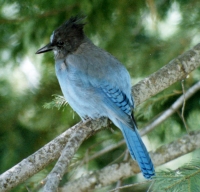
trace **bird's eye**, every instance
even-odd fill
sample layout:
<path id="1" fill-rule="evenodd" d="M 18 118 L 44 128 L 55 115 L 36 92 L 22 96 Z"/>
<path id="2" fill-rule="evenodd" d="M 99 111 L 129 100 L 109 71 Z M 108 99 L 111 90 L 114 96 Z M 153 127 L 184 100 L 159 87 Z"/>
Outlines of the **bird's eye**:
<path id="1" fill-rule="evenodd" d="M 58 47 L 62 47 L 64 44 L 64 42 L 62 41 L 58 41 L 57 44 Z"/>

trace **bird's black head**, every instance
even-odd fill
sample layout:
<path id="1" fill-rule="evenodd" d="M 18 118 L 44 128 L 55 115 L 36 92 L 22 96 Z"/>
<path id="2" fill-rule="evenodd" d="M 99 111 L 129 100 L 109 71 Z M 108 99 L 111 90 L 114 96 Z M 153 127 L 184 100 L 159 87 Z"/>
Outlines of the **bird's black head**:
<path id="1" fill-rule="evenodd" d="M 83 41 L 84 39 L 84 35 L 83 28 L 85 24 L 81 22 L 86 17 L 81 17 L 75 16 L 77 17 L 72 17 L 58 28 L 53 32 L 50 38 L 50 43 L 45 46 L 37 51 L 36 54 L 38 54 L 46 52 L 53 50 L 54 52 L 55 57 L 59 57 L 60 58 L 64 57 L 70 53 L 74 52 L 80 45 Z"/>

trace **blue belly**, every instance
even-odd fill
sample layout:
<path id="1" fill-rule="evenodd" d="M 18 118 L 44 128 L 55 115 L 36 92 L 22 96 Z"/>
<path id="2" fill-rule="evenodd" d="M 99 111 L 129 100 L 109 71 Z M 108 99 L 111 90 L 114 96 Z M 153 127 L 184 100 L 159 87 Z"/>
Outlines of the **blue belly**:
<path id="1" fill-rule="evenodd" d="M 65 98 L 74 111 L 76 111 L 82 119 L 89 117 L 93 119 L 98 118 L 101 116 L 106 116 L 107 118 L 107 113 L 105 108 L 102 103 L 102 99 L 101 94 L 97 93 L 101 90 L 92 86 L 91 85 L 88 80 L 83 78 L 83 77 L 87 75 L 82 75 L 81 72 L 71 66 L 68 66 L 62 61 L 58 62 L 55 67 L 56 69 L 56 75 L 58 79 L 61 89 Z M 99 116 L 99 111 L 101 112 L 100 114 Z"/>

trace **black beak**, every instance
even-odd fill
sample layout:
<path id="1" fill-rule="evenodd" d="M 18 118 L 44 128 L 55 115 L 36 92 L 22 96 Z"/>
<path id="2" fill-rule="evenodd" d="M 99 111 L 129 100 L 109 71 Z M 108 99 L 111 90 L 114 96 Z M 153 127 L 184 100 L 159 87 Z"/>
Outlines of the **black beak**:
<path id="1" fill-rule="evenodd" d="M 53 49 L 53 45 L 52 47 L 51 43 L 48 44 L 37 51 L 36 54 L 44 53 L 50 51 L 54 50 Z"/>

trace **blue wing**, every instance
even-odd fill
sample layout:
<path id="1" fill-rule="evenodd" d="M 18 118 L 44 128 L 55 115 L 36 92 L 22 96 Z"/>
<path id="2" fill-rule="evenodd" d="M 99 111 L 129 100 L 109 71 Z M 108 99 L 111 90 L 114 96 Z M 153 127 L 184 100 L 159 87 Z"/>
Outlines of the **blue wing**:
<path id="1" fill-rule="evenodd" d="M 109 118 L 116 124 L 115 119 L 119 120 L 125 124 L 132 129 L 132 120 L 133 122 L 131 115 L 134 105 L 133 102 L 131 95 L 129 96 L 131 97 L 126 96 L 119 88 L 106 84 L 103 84 L 105 85 L 101 87 L 102 93 L 104 95 L 104 99 L 103 101 L 107 109 Z M 120 128 L 118 125 L 117 126 Z"/>
<path id="2" fill-rule="evenodd" d="M 111 99 L 111 101 L 115 103 L 120 109 L 121 110 L 126 114 L 129 115 L 131 115 L 131 112 L 133 107 L 133 103 L 131 103 L 126 95 L 121 91 L 118 88 L 114 87 L 115 88 L 108 86 L 110 85 L 107 85 L 102 88 L 102 89 L 105 94 Z"/>

